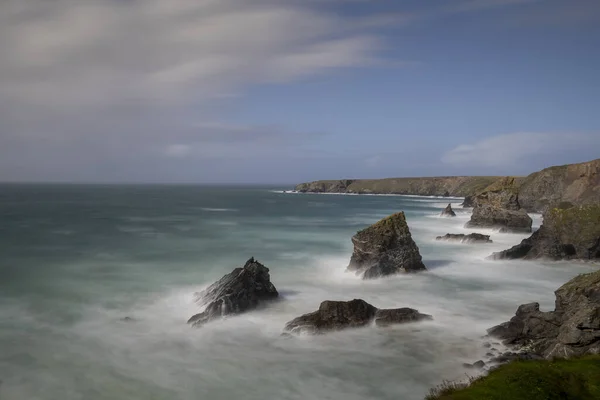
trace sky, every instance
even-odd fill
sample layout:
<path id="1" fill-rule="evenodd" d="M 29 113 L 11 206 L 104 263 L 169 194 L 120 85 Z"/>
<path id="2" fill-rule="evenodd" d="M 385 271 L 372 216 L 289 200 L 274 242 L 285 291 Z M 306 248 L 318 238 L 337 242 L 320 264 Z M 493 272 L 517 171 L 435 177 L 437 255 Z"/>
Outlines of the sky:
<path id="1" fill-rule="evenodd" d="M 0 5 L 0 182 L 52 182 L 295 183 L 323 179 L 466 175 L 524 175 L 548 166 L 600 158 L 600 0 L 33 0 L 1 0 Z"/>

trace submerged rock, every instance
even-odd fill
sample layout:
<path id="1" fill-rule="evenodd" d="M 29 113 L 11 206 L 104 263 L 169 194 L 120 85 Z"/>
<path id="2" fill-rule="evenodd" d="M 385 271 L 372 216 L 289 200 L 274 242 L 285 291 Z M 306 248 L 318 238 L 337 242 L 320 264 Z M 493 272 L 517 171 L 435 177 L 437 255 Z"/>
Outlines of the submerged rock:
<path id="1" fill-rule="evenodd" d="M 432 319 L 431 315 L 421 314 L 416 310 L 410 308 L 388 309 L 378 309 L 370 304 L 361 299 L 356 299 L 349 301 L 323 301 L 317 311 L 300 316 L 287 323 L 284 331 L 296 334 L 304 333 L 311 334 L 320 334 L 332 331 L 337 331 L 345 329 L 362 327 L 370 324 L 374 322 L 376 326 L 388 326 L 390 325 Z"/>
<path id="2" fill-rule="evenodd" d="M 198 303 L 206 306 L 204 311 L 191 317 L 187 322 L 196 326 L 202 325 L 212 320 L 225 316 L 239 314 L 255 309 L 265 302 L 276 299 L 278 295 L 276 288 L 271 282 L 268 268 L 252 258 L 246 262 L 243 268 L 237 268 L 198 294 Z"/>
<path id="3" fill-rule="evenodd" d="M 399 212 L 383 219 L 371 226 L 358 232 L 352 239 L 354 250 L 347 270 L 362 274 L 364 279 L 371 279 L 394 274 L 415 272 L 427 270 L 421 258 L 418 247 L 412 238 L 403 212 Z"/>
<path id="4" fill-rule="evenodd" d="M 540 311 L 538 303 L 530 303 L 519 306 L 515 316 L 509 321 L 489 329 L 488 334 L 503 340 L 504 344 L 526 349 L 530 353 L 549 359 L 555 357 L 568 357 L 589 354 L 600 354 L 600 271 L 578 276 L 559 288 L 556 292 L 555 311 L 545 312 Z"/>
<path id="5" fill-rule="evenodd" d="M 561 259 L 571 259 L 594 260 L 600 259 L 600 204 L 576 207 L 563 204 L 562 206 L 551 209 L 544 213 L 543 225 L 528 238 L 524 239 L 521 243 L 509 249 L 492 254 L 489 258 L 494 259 L 516 259 L 521 258 L 526 259 L 547 258 L 556 260 Z"/>
<path id="6" fill-rule="evenodd" d="M 451 203 L 449 203 L 447 207 L 441 212 L 441 216 L 451 217 L 455 217 L 456 215 L 454 211 L 452 209 Z"/>
<path id="7" fill-rule="evenodd" d="M 452 234 L 448 233 L 443 236 L 437 236 L 435 240 L 442 241 L 448 241 L 464 243 L 492 243 L 492 240 L 490 240 L 490 235 L 485 235 L 478 233 L 472 233 L 467 235 L 463 234 Z"/>

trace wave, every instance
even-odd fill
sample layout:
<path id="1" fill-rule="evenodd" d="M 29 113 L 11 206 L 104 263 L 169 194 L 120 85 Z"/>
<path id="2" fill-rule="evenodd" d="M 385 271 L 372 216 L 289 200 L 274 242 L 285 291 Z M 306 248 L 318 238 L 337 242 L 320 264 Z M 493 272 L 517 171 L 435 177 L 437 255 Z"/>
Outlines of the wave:
<path id="1" fill-rule="evenodd" d="M 235 212 L 239 211 L 238 209 L 222 208 L 215 208 L 205 207 L 201 207 L 201 210 L 208 212 Z"/>

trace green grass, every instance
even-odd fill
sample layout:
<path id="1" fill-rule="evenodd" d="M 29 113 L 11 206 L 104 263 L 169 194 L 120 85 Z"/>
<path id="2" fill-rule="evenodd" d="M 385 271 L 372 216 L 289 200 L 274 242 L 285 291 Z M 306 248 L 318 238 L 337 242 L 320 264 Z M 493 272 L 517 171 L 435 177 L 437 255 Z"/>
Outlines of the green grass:
<path id="1" fill-rule="evenodd" d="M 431 390 L 430 394 L 424 398 L 428 400 L 560 400 L 600 400 L 600 355 L 595 355 L 575 359 L 546 361 L 517 361 L 501 366 L 484 377 L 472 380 L 469 386 L 447 382 Z"/>

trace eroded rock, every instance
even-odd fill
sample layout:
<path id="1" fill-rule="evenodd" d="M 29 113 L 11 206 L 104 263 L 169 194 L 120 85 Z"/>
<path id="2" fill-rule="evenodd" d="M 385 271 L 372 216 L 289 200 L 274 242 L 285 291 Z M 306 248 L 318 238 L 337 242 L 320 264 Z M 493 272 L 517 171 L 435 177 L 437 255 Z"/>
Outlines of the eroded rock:
<path id="1" fill-rule="evenodd" d="M 548 359 L 554 357 L 568 357 L 589 354 L 600 354 L 600 271 L 578 276 L 559 288 L 556 292 L 555 311 L 541 312 L 538 303 L 530 303 L 519 306 L 515 316 L 509 321 L 489 329 L 488 334 L 503 340 L 504 344 L 527 349 L 530 353 L 538 355 Z"/>
<path id="2" fill-rule="evenodd" d="M 297 334 L 322 334 L 328 332 L 352 328 L 363 327 L 374 323 L 377 326 L 387 326 L 391 325 L 433 319 L 430 315 L 422 314 L 415 310 L 410 308 L 388 309 L 379 309 L 361 299 L 356 299 L 349 301 L 323 301 L 317 311 L 300 316 L 287 323 L 284 329 L 287 332 Z"/>
<path id="3" fill-rule="evenodd" d="M 278 298 L 278 292 L 270 280 L 269 269 L 251 257 L 242 268 L 237 268 L 210 286 L 205 290 L 197 294 L 197 302 L 201 305 L 206 305 L 205 310 L 191 317 L 187 322 L 195 326 L 200 326 L 210 321 L 224 316 L 240 314 L 257 308 L 266 302 Z"/>
<path id="4" fill-rule="evenodd" d="M 415 272 L 427 270 L 421 258 L 418 247 L 412 238 L 403 212 L 399 212 L 383 219 L 371 226 L 358 232 L 352 239 L 354 250 L 349 265 L 347 269 L 363 276 L 364 279 L 371 279 L 394 274 Z"/>
<path id="5" fill-rule="evenodd" d="M 492 240 L 490 240 L 490 235 L 484 235 L 479 233 L 463 234 L 452 234 L 448 233 L 443 236 L 437 236 L 435 240 L 442 241 L 447 241 L 465 243 L 492 243 Z"/>

